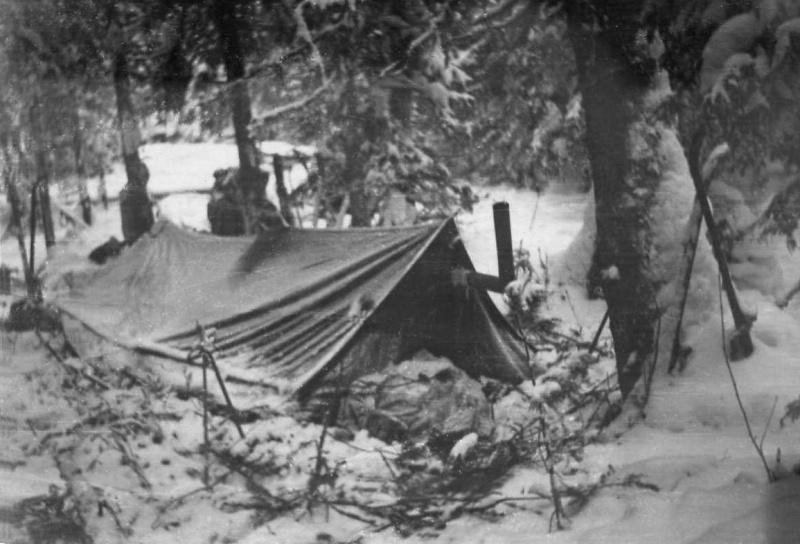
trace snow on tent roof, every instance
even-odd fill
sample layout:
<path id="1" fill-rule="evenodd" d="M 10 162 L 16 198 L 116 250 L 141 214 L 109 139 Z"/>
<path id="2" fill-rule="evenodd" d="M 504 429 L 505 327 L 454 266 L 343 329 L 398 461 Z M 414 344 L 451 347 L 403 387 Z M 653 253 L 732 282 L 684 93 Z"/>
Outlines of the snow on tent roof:
<path id="1" fill-rule="evenodd" d="M 384 229 L 309 230 L 290 229 L 268 232 L 256 238 L 229 238 L 189 232 L 163 220 L 116 259 L 94 273 L 84 284 L 54 298 L 55 305 L 103 338 L 132 349 L 185 355 L 195 341 L 197 324 L 217 328 L 217 346 L 222 356 L 245 354 L 248 366 L 260 369 L 265 378 L 286 379 L 296 391 L 313 389 L 331 366 L 340 365 L 337 375 L 360 376 L 397 362 L 423 348 L 449 358 L 469 373 L 515 382 L 528 376 L 523 343 L 484 292 L 451 283 L 451 270 L 458 267 L 474 269 L 451 218 L 437 225 Z"/>

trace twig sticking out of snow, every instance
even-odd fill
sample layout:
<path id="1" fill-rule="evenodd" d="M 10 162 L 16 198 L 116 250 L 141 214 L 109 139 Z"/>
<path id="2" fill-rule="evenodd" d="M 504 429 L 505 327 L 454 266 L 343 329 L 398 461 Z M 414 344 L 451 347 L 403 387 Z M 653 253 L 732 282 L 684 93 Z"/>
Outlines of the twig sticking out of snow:
<path id="1" fill-rule="evenodd" d="M 744 421 L 749 438 L 753 445 L 764 467 L 769 483 L 775 482 L 775 476 L 773 472 L 770 468 L 764 454 L 761 446 L 754 436 L 747 414 L 742 401 L 736 380 L 732 370 L 730 359 L 727 350 L 725 328 L 724 313 L 722 297 L 722 280 L 718 277 L 718 287 L 722 342 L 722 349 L 726 365 L 733 387 L 734 393 Z"/>

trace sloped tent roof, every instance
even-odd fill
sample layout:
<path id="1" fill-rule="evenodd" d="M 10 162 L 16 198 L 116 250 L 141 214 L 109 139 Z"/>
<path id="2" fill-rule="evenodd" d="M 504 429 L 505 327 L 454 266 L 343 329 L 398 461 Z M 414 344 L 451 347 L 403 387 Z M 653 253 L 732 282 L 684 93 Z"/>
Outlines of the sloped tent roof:
<path id="1" fill-rule="evenodd" d="M 196 339 L 196 324 L 217 328 L 217 346 L 222 356 L 245 353 L 248 366 L 262 368 L 264 379 L 277 378 L 288 381 L 296 392 L 313 390 L 331 367 L 338 366 L 337 379 L 363 375 L 399 361 L 422 348 L 449 358 L 472 375 L 484 375 L 516 383 L 528 374 L 523 344 L 485 292 L 452 284 L 450 271 L 457 267 L 474 270 L 452 218 L 436 225 L 383 229 L 312 230 L 290 229 L 268 232 L 256 238 L 226 238 L 189 232 L 163 220 L 115 260 L 95 272 L 84 284 L 55 297 L 53 303 L 98 335 L 126 347 L 185 355 Z"/>

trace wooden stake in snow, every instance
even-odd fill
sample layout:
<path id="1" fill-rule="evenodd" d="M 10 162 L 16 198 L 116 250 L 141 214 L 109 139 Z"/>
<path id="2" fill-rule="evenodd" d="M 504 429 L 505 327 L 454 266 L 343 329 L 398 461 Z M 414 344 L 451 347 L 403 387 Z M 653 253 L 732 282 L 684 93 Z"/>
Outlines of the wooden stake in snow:
<path id="1" fill-rule="evenodd" d="M 689 166 L 697 196 L 710 237 L 714 256 L 717 261 L 722 282 L 734 320 L 735 329 L 729 340 L 729 352 L 731 360 L 735 361 L 745 359 L 753 353 L 754 348 L 750 334 L 750 329 L 755 317 L 744 312 L 739 302 L 722 247 L 722 238 L 715 222 L 702 179 L 702 174 L 699 167 L 699 161 L 690 161 Z M 700 149 L 705 134 L 701 127 L 695 134 L 690 149 Z"/>
<path id="2" fill-rule="evenodd" d="M 188 356 L 190 361 L 199 357 L 202 363 L 204 380 L 204 389 L 207 394 L 206 369 L 207 366 L 213 369 L 224 398 L 230 411 L 230 418 L 234 423 L 241 438 L 244 439 L 245 435 L 237 417 L 239 413 L 234 407 L 225 385 L 224 380 L 213 355 L 215 329 L 205 329 L 198 322 L 197 327 L 199 338 L 198 342 Z"/>
<path id="3" fill-rule="evenodd" d="M 679 306 L 678 319 L 673 340 L 668 368 L 670 374 L 677 366 L 681 372 L 685 364 L 686 352 L 681 343 L 681 335 L 683 318 L 685 311 L 699 236 L 703 219 L 699 196 L 696 195 L 688 223 L 686 234 L 683 244 L 683 253 L 678 274 L 680 279 Z M 701 185 L 707 190 L 709 181 L 703 178 L 700 158 L 701 148 L 703 142 L 702 138 L 695 138 L 691 143 L 687 156 L 687 161 L 693 176 L 699 176 Z"/>

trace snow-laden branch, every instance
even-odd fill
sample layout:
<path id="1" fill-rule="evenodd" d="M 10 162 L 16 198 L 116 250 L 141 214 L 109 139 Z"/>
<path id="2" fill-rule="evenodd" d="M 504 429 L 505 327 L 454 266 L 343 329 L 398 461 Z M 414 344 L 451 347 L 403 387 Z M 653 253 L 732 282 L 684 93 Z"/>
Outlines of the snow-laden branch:
<path id="1" fill-rule="evenodd" d="M 331 80 L 327 80 L 310 94 L 289 103 L 279 106 L 261 114 L 254 116 L 253 123 L 262 123 L 268 120 L 273 119 L 294 110 L 301 108 L 305 106 L 323 94 L 331 85 Z"/>

